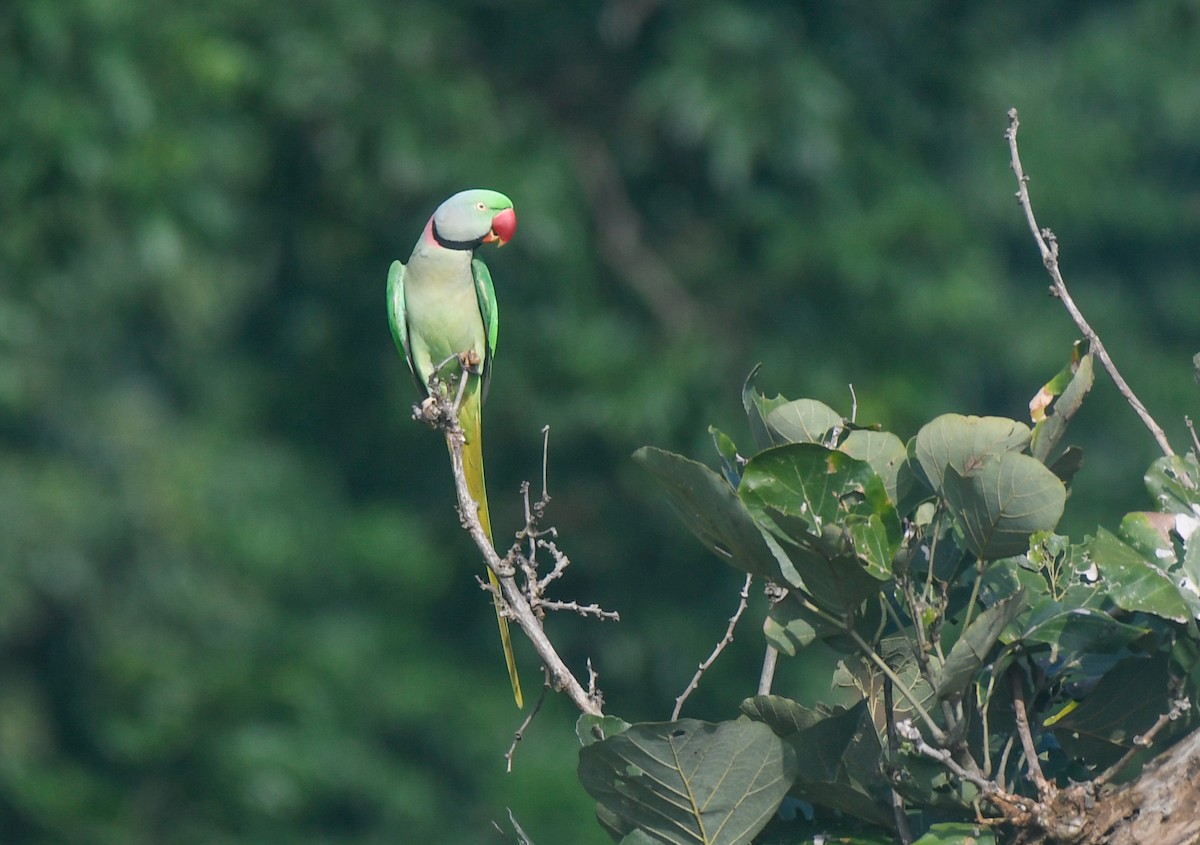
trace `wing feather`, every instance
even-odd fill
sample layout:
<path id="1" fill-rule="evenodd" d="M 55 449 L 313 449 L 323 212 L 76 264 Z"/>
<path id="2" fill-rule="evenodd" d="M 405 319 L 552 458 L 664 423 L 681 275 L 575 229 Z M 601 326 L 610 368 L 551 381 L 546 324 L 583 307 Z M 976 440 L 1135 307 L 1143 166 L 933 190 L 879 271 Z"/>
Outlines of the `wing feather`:
<path id="1" fill-rule="evenodd" d="M 483 394 L 482 398 L 486 398 L 488 387 L 490 383 L 492 360 L 495 354 L 498 334 L 498 308 L 493 283 L 487 266 L 480 258 L 473 258 L 471 267 L 480 311 L 486 333 L 487 345 L 482 372 L 482 384 Z"/>

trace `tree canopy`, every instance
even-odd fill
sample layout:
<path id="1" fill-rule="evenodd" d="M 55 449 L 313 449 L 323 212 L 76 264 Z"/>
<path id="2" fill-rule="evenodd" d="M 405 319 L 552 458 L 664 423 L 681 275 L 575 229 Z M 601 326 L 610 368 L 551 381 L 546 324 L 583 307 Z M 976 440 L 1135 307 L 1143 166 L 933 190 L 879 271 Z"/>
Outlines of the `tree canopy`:
<path id="1" fill-rule="evenodd" d="M 535 842 L 604 842 L 588 797 L 570 777 L 576 754 L 567 706 L 553 701 L 521 745 L 514 774 L 503 778 L 503 752 L 517 726 L 474 551 L 457 529 L 447 458 L 437 437 L 408 420 L 415 393 L 387 332 L 383 285 L 391 260 L 406 257 L 433 207 L 460 187 L 491 186 L 513 197 L 520 225 L 512 244 L 489 258 L 503 320 L 484 429 L 496 537 L 521 526 L 518 482 L 541 476 L 542 426 L 548 425 L 553 522 L 570 537 L 577 593 L 622 613 L 620 625 L 564 619 L 559 641 L 576 664 L 591 655 L 623 717 L 661 719 L 722 630 L 740 583 L 676 525 L 632 453 L 644 444 L 708 455 L 710 423 L 747 442 L 739 389 L 757 362 L 764 387 L 845 407 L 853 384 L 860 417 L 906 432 L 945 412 L 1021 418 L 1035 386 L 1060 365 L 1077 334 L 1054 300 L 1016 204 L 1003 136 L 1009 106 L 1021 108 L 1023 159 L 1037 189 L 1039 218 L 1057 232 L 1074 294 L 1172 438 L 1184 443 L 1196 339 L 1195 274 L 1200 262 L 1199 8 L 1193 1 L 844 4 L 810 7 L 726 0 L 492 4 L 423 0 L 272 4 L 9 0 L 0 11 L 0 657 L 0 827 L 7 842 L 295 843 L 484 842 L 510 809 Z M 1058 530 L 1091 529 L 1147 504 L 1141 478 L 1157 449 L 1102 376 L 1071 430 L 1087 455 Z M 730 659 L 688 705 L 696 717 L 730 717 L 710 692 L 738 662 Z M 798 699 L 807 696 L 799 670 L 779 679 Z"/>

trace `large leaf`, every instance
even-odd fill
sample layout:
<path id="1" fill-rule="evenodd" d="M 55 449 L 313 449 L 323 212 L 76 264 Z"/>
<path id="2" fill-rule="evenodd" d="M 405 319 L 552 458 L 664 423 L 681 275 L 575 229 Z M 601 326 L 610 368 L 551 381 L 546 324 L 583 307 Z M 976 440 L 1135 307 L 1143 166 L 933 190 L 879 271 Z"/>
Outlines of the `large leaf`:
<path id="1" fill-rule="evenodd" d="M 799 399 L 777 406 L 768 413 L 765 420 L 768 431 L 774 443 L 823 443 L 829 431 L 846 424 L 841 415 L 825 404 L 813 399 Z"/>
<path id="2" fill-rule="evenodd" d="M 859 460 L 869 463 L 883 481 L 890 500 L 898 506 L 903 491 L 898 491 L 899 476 L 907 457 L 907 448 L 903 441 L 893 433 L 861 429 L 857 429 L 850 432 L 838 447 L 842 451 Z"/>
<path id="3" fill-rule="evenodd" d="M 744 700 L 740 706 L 741 712 L 752 720 L 766 724 L 781 738 L 786 738 L 800 731 L 811 727 L 829 716 L 829 712 L 820 708 L 809 708 L 791 699 L 777 695 L 758 695 Z"/>
<path id="4" fill-rule="evenodd" d="M 951 649 L 937 677 L 936 696 L 940 699 L 960 696 L 969 686 L 1003 631 L 1026 607 L 1025 591 L 1019 591 L 979 614 L 959 637 Z"/>
<path id="5" fill-rule="evenodd" d="M 581 749 L 578 773 L 583 786 L 609 815 L 671 845 L 739 845 L 749 843 L 775 812 L 797 774 L 795 751 L 766 725 L 750 721 L 713 724 L 690 719 L 675 722 L 637 724 L 616 736 Z"/>
<path id="6" fill-rule="evenodd" d="M 1032 654 L 1041 669 L 1048 675 L 1067 682 L 1088 677 L 1091 671 L 1084 662 L 1095 655 L 1115 653 L 1134 644 L 1151 633 L 1151 629 L 1119 621 L 1100 609 L 1080 606 L 1076 600 L 1060 602 L 1046 598 L 1032 609 L 1029 620 L 1023 620 L 1025 627 L 1013 640 L 1013 644 Z"/>
<path id="7" fill-rule="evenodd" d="M 1120 608 L 1130 611 L 1141 611 L 1179 623 L 1185 622 L 1200 609 L 1200 600 L 1189 593 L 1181 591 L 1168 573 L 1107 530 L 1100 528 L 1087 544 L 1088 554 L 1095 565 L 1111 600 Z"/>
<path id="8" fill-rule="evenodd" d="M 865 699 L 851 707 L 809 708 L 779 696 L 757 696 L 743 701 L 741 711 L 752 719 L 766 721 L 778 735 L 785 736 L 797 751 L 798 775 L 790 794 L 817 805 L 881 825 L 890 826 L 893 822 L 889 808 L 870 793 L 869 787 L 880 780 L 879 762 L 881 750 L 873 725 L 867 715 L 867 703 Z"/>
<path id="9" fill-rule="evenodd" d="M 1140 657 L 1128 658 L 1117 663 L 1076 707 L 1054 723 L 1054 734 L 1067 752 L 1097 766 L 1109 765 L 1134 745 L 1134 737 L 1143 732 L 1170 708 L 1168 658 L 1161 654 L 1151 658 Z"/>
<path id="10" fill-rule="evenodd" d="M 766 450 L 750 460 L 744 470 L 739 494 L 753 518 L 775 538 L 774 548 L 787 581 L 806 590 L 822 606 L 843 612 L 859 604 L 865 597 L 877 593 L 891 577 L 891 560 L 901 540 L 900 524 L 881 481 L 868 464 L 842 453 L 813 444 L 793 444 Z"/>
<path id="11" fill-rule="evenodd" d="M 704 465 L 670 452 L 651 447 L 643 447 L 634 454 L 634 458 L 657 478 L 666 490 L 669 501 L 686 526 L 722 560 L 743 571 L 777 581 L 781 580 L 775 557 L 741 500 L 725 479 Z"/>
<path id="12" fill-rule="evenodd" d="M 1145 475 L 1145 482 L 1160 510 L 1170 513 L 1181 513 L 1200 517 L 1200 466 L 1194 456 L 1164 456 L 1155 461 Z"/>
<path id="13" fill-rule="evenodd" d="M 1066 490 L 1061 481 L 1040 462 L 1026 455 L 1013 452 L 984 454 L 965 475 L 953 467 L 947 467 L 943 481 L 943 496 L 962 526 L 967 546 L 980 560 L 991 560 L 1019 554 L 1027 550 L 1030 536 L 1035 532 L 1052 530 L 1056 526 L 1065 506 Z"/>
<path id="14" fill-rule="evenodd" d="M 921 428 L 914 440 L 914 453 L 925 479 L 934 490 L 941 491 L 946 468 L 951 468 L 961 477 L 977 470 L 985 457 L 1021 451 L 1030 440 L 1030 429 L 1023 424 L 1007 418 L 966 416 L 955 414 L 946 414 L 936 418 Z"/>
<path id="15" fill-rule="evenodd" d="M 777 649 L 788 656 L 795 656 L 799 648 L 805 648 L 817 640 L 824 640 L 845 635 L 844 627 L 830 622 L 799 602 L 792 592 L 785 599 L 772 605 L 769 610 L 763 626 L 766 639 Z"/>
<path id="16" fill-rule="evenodd" d="M 830 430 L 844 425 L 845 421 L 838 413 L 823 403 L 810 399 L 788 400 L 781 396 L 769 399 L 754 388 L 754 380 L 761 367 L 761 363 L 753 369 L 744 383 L 742 394 L 743 405 L 748 417 L 752 433 L 760 449 L 788 443 L 822 443 Z"/>

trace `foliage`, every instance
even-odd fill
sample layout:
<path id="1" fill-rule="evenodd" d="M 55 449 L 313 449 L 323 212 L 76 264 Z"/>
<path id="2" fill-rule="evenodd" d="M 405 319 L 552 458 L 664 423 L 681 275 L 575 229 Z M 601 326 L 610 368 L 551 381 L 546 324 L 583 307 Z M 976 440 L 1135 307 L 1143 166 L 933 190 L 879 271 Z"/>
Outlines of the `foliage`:
<path id="1" fill-rule="evenodd" d="M 947 414 L 931 420 L 905 444 L 893 434 L 861 426 L 814 400 L 767 399 L 747 380 L 742 397 L 759 450 L 743 456 L 725 434 L 715 438 L 721 472 L 649 446 L 635 456 L 661 483 L 684 522 L 723 562 L 775 584 L 765 639 L 788 656 L 820 640 L 838 657 L 827 671 L 827 690 L 853 689 L 856 704 L 806 706 L 785 696 L 761 694 L 743 700 L 740 721 L 635 725 L 586 746 L 579 774 L 614 840 L 639 829 L 659 842 L 808 842 L 815 824 L 827 839 L 857 842 L 865 824 L 893 832 L 901 823 L 925 842 L 976 841 L 978 813 L 1017 826 L 1019 797 L 1042 801 L 1041 777 L 1059 785 L 1130 777 L 1181 730 L 1150 730 L 1182 696 L 1197 700 L 1200 533 L 1200 465 L 1194 456 L 1158 459 L 1145 477 L 1159 510 L 1128 514 L 1115 534 L 1102 528 L 1079 544 L 1053 532 L 1063 512 L 1068 483 L 1054 473 L 1067 423 L 1092 385 L 1092 355 L 1084 353 L 1043 389 L 1034 430 L 1015 420 Z M 681 753 L 701 724 L 706 737 L 761 724 L 788 747 L 796 762 L 770 781 L 786 781 L 776 793 L 760 788 L 768 749 L 741 739 L 737 754 L 728 747 L 687 749 L 705 764 L 680 766 Z M 718 794 L 716 822 L 738 810 L 757 821 L 730 838 L 719 824 L 684 826 L 655 803 Z M 672 762 L 673 783 L 619 750 L 632 741 L 649 758 Z M 799 800 L 808 812 L 790 829 L 783 806 Z M 777 816 L 768 831 L 761 803 L 769 800 Z M 622 761 L 596 774 L 600 757 Z M 1026 741 L 1039 759 L 1025 759 Z M 634 784 L 650 778 L 651 792 Z"/>

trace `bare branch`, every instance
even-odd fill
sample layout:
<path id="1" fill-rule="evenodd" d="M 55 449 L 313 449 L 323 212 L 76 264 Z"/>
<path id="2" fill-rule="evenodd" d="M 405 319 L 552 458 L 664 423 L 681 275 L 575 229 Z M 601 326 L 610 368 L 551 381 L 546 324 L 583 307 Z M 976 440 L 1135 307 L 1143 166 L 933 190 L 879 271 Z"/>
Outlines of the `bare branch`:
<path id="1" fill-rule="evenodd" d="M 1119 391 L 1147 427 L 1165 455 L 1170 456 L 1174 454 L 1166 435 L 1120 374 L 1095 330 L 1089 324 L 1070 296 L 1059 268 L 1059 249 L 1057 239 L 1051 230 L 1040 228 L 1035 218 L 1028 189 L 1029 178 L 1023 170 L 1018 150 L 1017 137 L 1019 123 L 1017 109 L 1011 108 L 1008 113 L 1009 126 L 1005 134 L 1010 150 L 1010 164 L 1018 183 L 1016 197 L 1024 212 L 1027 222 L 1040 251 L 1043 263 L 1052 281 L 1052 292 L 1063 304 L 1078 328 L 1089 341 L 1090 349 L 1102 363 Z"/>
<path id="2" fill-rule="evenodd" d="M 542 499 L 549 501 L 548 486 L 548 444 L 550 425 L 545 425 L 542 430 L 543 438 L 542 484 Z"/>
<path id="3" fill-rule="evenodd" d="M 538 607 L 551 611 L 569 611 L 582 616 L 592 616 L 598 619 L 620 622 L 619 612 L 604 610 L 594 603 L 589 605 L 580 605 L 574 601 L 567 602 L 552 600 L 539 600 Z"/>
<path id="4" fill-rule="evenodd" d="M 1155 737 L 1169 722 L 1177 719 L 1186 714 L 1190 706 L 1190 701 L 1185 697 L 1173 701 L 1168 711 L 1160 715 L 1156 721 L 1145 733 L 1133 737 L 1132 746 L 1121 758 L 1104 772 L 1092 781 L 1092 785 L 1098 789 L 1112 780 L 1132 759 L 1138 751 L 1150 747 Z"/>
<path id="5" fill-rule="evenodd" d="M 1191 436 L 1196 457 L 1200 460 L 1200 438 L 1197 437 L 1197 433 L 1194 424 L 1190 417 L 1185 415 L 1184 419 Z"/>
<path id="6" fill-rule="evenodd" d="M 506 772 L 511 773 L 513 757 L 518 745 L 523 739 L 528 728 L 541 709 L 551 685 L 550 673 L 543 668 L 544 679 L 538 699 L 515 733 L 509 749 L 505 755 L 506 765 Z"/>
<path id="7" fill-rule="evenodd" d="M 1037 751 L 1033 741 L 1028 719 L 1021 681 L 1019 676 L 1015 671 L 1010 674 L 1016 728 L 1025 755 L 1028 774 L 1036 787 L 1040 798 L 1044 800 L 1053 795 L 1054 789 L 1047 781 L 1041 769 Z"/>
<path id="8" fill-rule="evenodd" d="M 747 573 L 742 589 L 739 594 L 739 603 L 734 613 L 731 617 L 725 634 L 705 661 L 699 664 L 698 669 L 681 695 L 676 699 L 674 708 L 671 715 L 671 721 L 677 720 L 684 702 L 698 686 L 702 676 L 722 652 L 733 640 L 734 629 L 748 606 L 749 590 L 753 577 Z"/>
<path id="9" fill-rule="evenodd" d="M 778 659 L 778 651 L 774 646 L 768 645 L 765 650 L 762 668 L 760 674 L 760 679 L 757 693 L 760 695 L 767 695 L 771 694 L 773 679 Z"/>
<path id="10" fill-rule="evenodd" d="M 479 520 L 478 508 L 469 491 L 463 466 L 463 449 L 464 437 L 454 406 L 449 402 L 446 392 L 433 383 L 432 388 L 433 408 L 428 400 L 413 411 L 414 415 L 443 430 L 449 447 L 461 522 L 482 554 L 485 563 L 495 574 L 499 580 L 505 615 L 524 632 L 539 656 L 555 690 L 564 692 L 581 712 L 598 716 L 602 715 L 599 693 L 586 691 L 566 665 L 545 633 L 542 624 L 529 600 L 516 581 L 513 554 L 502 558 L 497 554 Z M 536 503 L 531 510 L 535 518 L 541 515 Z"/>

